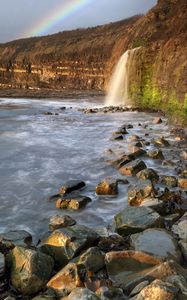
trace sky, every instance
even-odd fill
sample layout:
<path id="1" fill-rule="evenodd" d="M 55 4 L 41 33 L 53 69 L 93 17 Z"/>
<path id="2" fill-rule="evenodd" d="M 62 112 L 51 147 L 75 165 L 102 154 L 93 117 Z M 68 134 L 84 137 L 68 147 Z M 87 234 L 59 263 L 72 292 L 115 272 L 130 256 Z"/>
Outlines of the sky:
<path id="1" fill-rule="evenodd" d="M 26 37 L 46 35 L 66 30 L 69 30 L 77 28 L 90 27 L 102 24 L 108 23 L 127 18 L 136 14 L 143 14 L 156 4 L 157 0 L 0 0 L 0 43 Z"/>

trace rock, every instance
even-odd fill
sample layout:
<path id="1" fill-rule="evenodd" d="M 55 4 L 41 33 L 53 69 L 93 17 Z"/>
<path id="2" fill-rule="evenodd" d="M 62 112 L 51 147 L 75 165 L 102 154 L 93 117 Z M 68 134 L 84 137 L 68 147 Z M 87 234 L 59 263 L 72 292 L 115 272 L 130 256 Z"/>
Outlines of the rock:
<path id="1" fill-rule="evenodd" d="M 136 286 L 131 292 L 130 295 L 131 297 L 136 295 L 139 294 L 142 289 L 149 285 L 149 281 L 148 280 L 144 280 L 146 281 L 143 281 Z"/>
<path id="2" fill-rule="evenodd" d="M 178 249 L 178 245 L 176 241 L 166 230 L 153 228 L 154 229 L 148 229 L 140 233 L 135 234 L 131 235 L 130 239 L 132 247 L 137 251 L 141 251 L 158 258 L 163 260 L 166 259 L 172 259 L 178 261 L 180 261 L 181 257 L 181 254 Z"/>
<path id="3" fill-rule="evenodd" d="M 67 181 L 61 188 L 59 194 L 68 194 L 74 191 L 79 190 L 85 187 L 86 186 L 85 182 L 77 180 L 69 180 L 71 181 Z"/>
<path id="4" fill-rule="evenodd" d="M 73 226 L 59 229 L 54 231 L 49 237 L 42 241 L 40 248 L 43 252 L 52 256 L 59 267 L 65 266 L 78 252 L 84 248 L 91 246 L 98 240 L 99 236 L 96 232 L 89 228 L 85 226 L 81 225 L 75 225 Z"/>
<path id="5" fill-rule="evenodd" d="M 172 227 L 172 231 L 180 240 L 184 240 L 187 241 L 187 211 Z"/>
<path id="6" fill-rule="evenodd" d="M 185 160 L 187 160 L 187 151 L 183 150 L 180 155 L 181 158 Z"/>
<path id="7" fill-rule="evenodd" d="M 130 185 L 128 189 L 128 202 L 130 206 L 138 206 L 142 203 L 145 198 L 154 197 L 156 193 L 153 185 L 152 182 L 147 180 L 142 183 L 140 183 L 137 185 Z"/>
<path id="8" fill-rule="evenodd" d="M 5 258 L 3 254 L 1 252 L 0 254 L 0 278 L 4 276 L 3 275 L 5 274 Z"/>
<path id="9" fill-rule="evenodd" d="M 126 300 L 128 299 L 124 294 L 122 289 L 118 288 L 111 287 L 111 288 L 106 287 L 103 287 L 99 288 L 96 292 L 96 293 L 99 298 L 99 299 L 104 300 Z"/>
<path id="10" fill-rule="evenodd" d="M 114 286 L 123 288 L 125 291 L 129 285 L 128 291 L 133 289 L 136 285 L 143 281 L 142 278 L 146 278 L 146 273 L 148 273 L 156 266 L 160 264 L 160 260 L 142 252 L 135 251 L 128 251 L 108 252 L 105 256 L 105 261 L 108 275 Z"/>
<path id="11" fill-rule="evenodd" d="M 24 230 L 14 230 L 16 231 L 12 231 L 6 232 L 0 235 L 0 248 L 4 250 L 12 249 L 16 246 L 26 246 L 31 244 L 32 242 L 32 238 L 31 234 Z"/>
<path id="12" fill-rule="evenodd" d="M 49 279 L 53 269 L 54 264 L 53 259 L 49 256 L 45 254 L 32 250 L 21 247 L 16 246 L 12 251 L 9 257 L 11 269 L 11 276 L 10 274 L 12 284 L 16 290 L 24 294 L 29 295 L 35 294 L 43 288 Z"/>
<path id="13" fill-rule="evenodd" d="M 67 208 L 71 209 L 76 210 L 80 209 L 84 207 L 90 202 L 92 201 L 89 197 L 85 196 L 77 195 L 79 196 L 59 198 L 56 202 L 56 207 L 60 209 L 67 209 Z"/>
<path id="14" fill-rule="evenodd" d="M 166 208 L 167 210 L 166 204 L 165 202 L 156 198 L 147 198 L 145 199 L 144 199 L 140 205 L 141 206 L 150 208 L 162 215 L 165 215 L 166 213 Z"/>
<path id="15" fill-rule="evenodd" d="M 47 287 L 53 289 L 59 298 L 60 297 L 64 297 L 68 295 L 74 289 L 78 287 L 82 287 L 83 285 L 81 278 L 83 270 L 83 267 L 74 263 L 68 263 L 65 267 L 58 272 L 55 276 L 53 276 L 47 284 Z"/>
<path id="16" fill-rule="evenodd" d="M 160 138 L 156 138 L 153 140 L 153 144 L 160 147 L 166 147 L 170 146 L 170 143 L 163 137 L 158 137 Z"/>
<path id="17" fill-rule="evenodd" d="M 187 178 L 178 178 L 178 186 L 182 188 L 183 189 L 187 190 Z"/>
<path id="18" fill-rule="evenodd" d="M 98 247 L 92 247 L 90 248 L 80 256 L 80 259 L 78 260 L 78 264 L 80 264 L 84 265 L 87 270 L 92 272 L 96 272 L 103 268 L 105 264 L 104 261 L 104 256 Z"/>
<path id="19" fill-rule="evenodd" d="M 154 300 L 158 299 L 159 300 L 163 299 L 172 300 L 176 300 L 177 298 L 178 293 L 178 289 L 173 285 L 169 283 L 156 279 L 149 285 L 142 290 L 139 294 L 136 299 L 139 300 Z"/>
<path id="20" fill-rule="evenodd" d="M 162 119 L 160 117 L 156 117 L 155 119 L 154 117 L 153 124 L 161 124 L 162 123 Z"/>
<path id="21" fill-rule="evenodd" d="M 135 176 L 136 174 L 142 170 L 147 168 L 145 163 L 143 161 L 139 160 L 135 160 L 135 161 L 129 163 L 119 169 L 119 172 L 123 175 L 131 176 Z"/>
<path id="22" fill-rule="evenodd" d="M 117 195 L 118 193 L 118 185 L 117 180 L 114 180 L 110 178 L 108 178 L 104 180 L 99 183 L 96 188 L 96 193 L 99 195 Z"/>
<path id="23" fill-rule="evenodd" d="M 125 155 L 127 154 L 123 155 L 118 159 L 111 162 L 111 165 L 118 169 L 119 169 L 133 160 L 134 160 L 134 157 L 131 155 Z"/>
<path id="24" fill-rule="evenodd" d="M 180 216 L 180 214 L 179 213 L 175 213 L 175 214 L 168 215 L 164 217 L 164 220 L 167 226 L 170 227 L 177 221 L 179 220 Z"/>
<path id="25" fill-rule="evenodd" d="M 125 250 L 127 248 L 127 244 L 124 238 L 117 234 L 111 234 L 111 235 L 107 237 L 103 237 L 101 238 L 99 243 L 98 246 L 102 251 L 107 252 L 112 251 L 116 251 Z"/>
<path id="26" fill-rule="evenodd" d="M 176 164 L 174 161 L 170 160 L 164 160 L 162 163 L 163 167 L 164 166 L 174 167 Z"/>
<path id="27" fill-rule="evenodd" d="M 123 140 L 123 135 L 121 134 L 117 134 L 113 135 L 114 136 L 110 139 L 113 140 Z"/>
<path id="28" fill-rule="evenodd" d="M 147 154 L 150 158 L 155 159 L 162 159 L 160 160 L 164 159 L 164 157 L 162 151 L 159 149 L 153 149 L 155 150 L 148 151 Z"/>
<path id="29" fill-rule="evenodd" d="M 135 142 L 140 140 L 140 137 L 136 135 L 132 135 L 128 137 L 127 141 L 130 142 Z"/>
<path id="30" fill-rule="evenodd" d="M 133 233 L 137 233 L 142 231 L 148 228 L 155 227 L 161 227 L 162 225 L 162 219 L 158 213 L 151 209 L 146 207 L 127 207 L 115 216 L 114 219 L 116 227 L 116 231 L 122 236 L 126 236 Z"/>
<path id="31" fill-rule="evenodd" d="M 179 244 L 182 254 L 186 262 L 187 262 L 187 241 L 183 240 L 180 240 L 178 244 Z"/>
<path id="32" fill-rule="evenodd" d="M 41 293 L 43 294 L 37 296 L 31 299 L 34 300 L 56 300 L 56 296 L 54 291 L 52 289 L 48 289 L 45 293 Z"/>
<path id="33" fill-rule="evenodd" d="M 128 133 L 125 127 L 121 127 L 117 129 L 114 133 L 115 135 L 128 134 Z"/>
<path id="34" fill-rule="evenodd" d="M 148 169 L 145 169 L 137 173 L 136 176 L 141 180 L 151 180 L 153 182 L 157 182 L 159 179 L 159 177 L 156 171 L 150 168 L 146 168 Z"/>
<path id="35" fill-rule="evenodd" d="M 187 283 L 186 278 L 180 275 L 172 275 L 167 277 L 166 276 L 165 281 L 170 283 L 174 285 L 175 287 L 179 289 L 185 298 L 183 299 L 187 299 Z"/>
<path id="36" fill-rule="evenodd" d="M 138 157 L 146 154 L 146 151 L 139 147 L 132 145 L 128 145 L 128 149 L 129 153 L 128 155 L 135 157 L 133 158 L 138 158 Z"/>
<path id="37" fill-rule="evenodd" d="M 171 187 L 176 187 L 177 185 L 177 180 L 175 176 L 164 176 L 166 175 L 162 176 L 161 182 L 165 185 Z"/>
<path id="38" fill-rule="evenodd" d="M 53 231 L 59 228 L 65 227 L 72 226 L 76 224 L 76 221 L 74 219 L 67 215 L 62 216 L 56 215 L 57 216 L 53 216 L 50 218 L 49 229 Z"/>
<path id="39" fill-rule="evenodd" d="M 88 289 L 86 288 L 77 288 L 75 289 L 74 289 L 68 297 L 62 299 L 65 300 L 98 300 L 100 299 L 96 296 L 97 295 Z"/>

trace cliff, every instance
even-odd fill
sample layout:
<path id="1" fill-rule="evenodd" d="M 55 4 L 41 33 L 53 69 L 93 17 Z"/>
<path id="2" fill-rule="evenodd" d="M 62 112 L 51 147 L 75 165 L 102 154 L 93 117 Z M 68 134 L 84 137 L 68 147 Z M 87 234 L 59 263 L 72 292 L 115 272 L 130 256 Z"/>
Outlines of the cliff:
<path id="1" fill-rule="evenodd" d="M 137 16 L 118 22 L 93 28 L 72 30 L 60 33 L 49 36 L 19 40 L 0 45 L 0 89 L 14 88 L 36 90 L 44 89 L 44 88 L 56 90 L 88 90 L 92 89 L 97 90 L 106 90 L 114 66 L 123 52 L 130 48 L 141 47 L 137 58 L 137 71 L 139 74 L 139 82 L 132 80 L 130 88 L 130 93 L 135 102 L 142 106 L 160 108 L 167 110 L 171 114 L 178 115 L 185 120 L 186 114 L 186 87 L 187 61 L 186 57 L 187 49 L 187 5 L 186 0 L 158 0 L 158 4 L 144 16 Z"/>

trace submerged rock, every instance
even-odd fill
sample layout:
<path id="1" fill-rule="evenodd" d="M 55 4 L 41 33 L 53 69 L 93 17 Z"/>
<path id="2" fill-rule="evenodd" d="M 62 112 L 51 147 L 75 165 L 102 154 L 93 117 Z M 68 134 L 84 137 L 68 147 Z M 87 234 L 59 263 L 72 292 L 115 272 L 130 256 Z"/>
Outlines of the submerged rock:
<path id="1" fill-rule="evenodd" d="M 141 180 L 151 180 L 153 182 L 157 182 L 159 179 L 159 177 L 156 171 L 151 168 L 146 168 L 148 169 L 145 169 L 137 173 L 136 176 Z"/>
<path id="2" fill-rule="evenodd" d="M 35 294 L 43 288 L 49 279 L 53 269 L 54 264 L 53 259 L 49 256 L 43 253 L 21 247 L 16 246 L 12 251 L 9 258 L 11 267 L 11 280 L 12 284 L 16 290 L 24 294 L 29 295 Z"/>
<path id="3" fill-rule="evenodd" d="M 115 180 L 111 178 L 108 178 L 104 180 L 99 183 L 96 188 L 96 193 L 99 195 L 117 195 L 118 193 L 118 184 L 117 180 Z"/>
<path id="4" fill-rule="evenodd" d="M 111 162 L 112 166 L 113 166 L 118 169 L 122 168 L 123 166 L 134 160 L 134 157 L 131 155 L 127 155 L 125 154 L 123 155 L 119 158 L 118 159 Z"/>
<path id="5" fill-rule="evenodd" d="M 158 213 L 151 209 L 146 207 L 127 207 L 115 216 L 114 218 L 116 229 L 116 230 L 120 235 L 125 236 L 126 236 L 133 233 L 137 233 L 142 231 L 148 228 L 155 227 L 162 227 L 162 219 L 160 215 Z"/>
<path id="6" fill-rule="evenodd" d="M 59 267 L 62 267 L 68 263 L 68 261 L 72 259 L 78 252 L 84 248 L 91 246 L 96 242 L 99 236 L 96 232 L 89 228 L 85 226 L 81 225 L 75 225 L 73 226 L 59 229 L 54 231 L 47 239 L 43 240 L 40 246 L 41 251 L 52 256 Z"/>
<path id="7" fill-rule="evenodd" d="M 67 208 L 71 209 L 76 210 L 80 209 L 84 207 L 90 202 L 92 201 L 89 197 L 85 196 L 77 195 L 79 196 L 59 198 L 56 202 L 56 207 L 60 209 L 67 209 Z"/>
<path id="8" fill-rule="evenodd" d="M 71 181 L 67 181 L 60 189 L 59 194 L 68 194 L 74 191 L 79 190 L 85 187 L 86 186 L 85 182 L 77 180 L 69 180 Z"/>
<path id="9" fill-rule="evenodd" d="M 154 197 L 156 193 L 153 185 L 152 182 L 147 180 L 142 183 L 140 183 L 137 185 L 133 185 L 128 188 L 128 201 L 129 205 L 134 206 L 139 206 L 143 201 L 146 198 Z"/>
<path id="10" fill-rule="evenodd" d="M 141 251 L 149 254 L 160 259 L 173 259 L 177 261 L 180 261 L 181 257 L 181 253 L 178 249 L 178 245 L 175 239 L 166 230 L 153 228 L 154 229 L 148 229 L 140 233 L 135 234 L 131 235 L 130 240 L 132 245 L 136 251 Z"/>
<path id="11" fill-rule="evenodd" d="M 162 159 L 160 160 L 164 159 L 164 157 L 162 151 L 159 149 L 153 149 L 155 150 L 151 150 L 147 152 L 147 154 L 150 158 L 155 159 Z"/>
<path id="12" fill-rule="evenodd" d="M 131 162 L 120 168 L 119 171 L 122 175 L 133 176 L 134 176 L 139 172 L 142 170 L 147 168 L 146 164 L 142 161 L 141 160 L 137 160 L 132 162 Z"/>
<path id="13" fill-rule="evenodd" d="M 67 215 L 61 216 L 57 215 L 55 216 L 54 216 L 50 218 L 49 229 L 53 231 L 59 228 L 65 227 L 72 226 L 76 224 L 76 221 L 74 219 Z"/>
<path id="14" fill-rule="evenodd" d="M 65 267 L 58 272 L 55 276 L 53 276 L 47 284 L 47 287 L 53 289 L 58 296 L 59 297 L 64 297 L 68 295 L 70 293 L 76 288 L 78 287 L 82 287 L 83 285 L 81 278 L 83 270 L 82 266 L 78 265 L 74 263 L 68 263 Z"/>

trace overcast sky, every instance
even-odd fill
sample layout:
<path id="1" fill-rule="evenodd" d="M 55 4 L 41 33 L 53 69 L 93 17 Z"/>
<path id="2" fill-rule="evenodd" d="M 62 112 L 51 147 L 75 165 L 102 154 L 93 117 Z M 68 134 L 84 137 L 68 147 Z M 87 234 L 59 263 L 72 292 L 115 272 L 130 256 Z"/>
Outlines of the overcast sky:
<path id="1" fill-rule="evenodd" d="M 137 14 L 145 13 L 148 9 L 152 7 L 156 4 L 156 0 L 88 0 L 87 5 L 82 6 L 80 9 L 70 13 L 67 17 L 55 22 L 46 30 L 44 34 L 49 34 L 65 30 L 83 27 L 88 27 L 111 22 L 127 18 L 128 17 Z M 62 7 L 63 3 L 69 4 L 74 1 L 78 2 L 81 0 L 0 0 L 0 43 L 32 35 L 31 31 L 41 20 L 50 19 L 50 15 L 54 15 L 54 11 L 58 11 L 58 7 Z M 42 33 L 36 33 L 40 35 Z"/>

